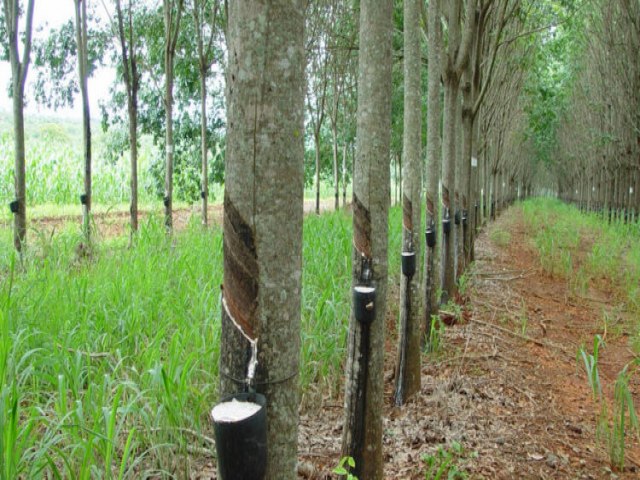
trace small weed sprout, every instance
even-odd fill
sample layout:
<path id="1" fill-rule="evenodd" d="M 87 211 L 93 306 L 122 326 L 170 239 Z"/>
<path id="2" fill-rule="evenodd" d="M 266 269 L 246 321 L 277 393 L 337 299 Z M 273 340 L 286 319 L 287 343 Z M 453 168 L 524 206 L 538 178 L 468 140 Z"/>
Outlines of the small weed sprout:
<path id="1" fill-rule="evenodd" d="M 640 425 L 633 401 L 633 396 L 629 388 L 630 377 L 629 364 L 625 366 L 618 376 L 614 388 L 614 398 L 611 423 L 609 403 L 603 395 L 598 370 L 598 364 L 599 350 L 604 343 L 600 335 L 596 335 L 594 341 L 593 354 L 587 354 L 583 346 L 578 350 L 584 364 L 594 400 L 600 405 L 596 428 L 596 438 L 604 443 L 607 448 L 612 468 L 619 470 L 624 469 L 626 438 L 629 429 L 640 437 Z"/>
<path id="2" fill-rule="evenodd" d="M 334 468 L 333 473 L 341 476 L 345 476 L 346 480 L 357 480 L 359 479 L 348 471 L 356 467 L 355 461 L 352 457 L 346 456 L 342 458 L 336 468 Z M 349 470 L 348 470 L 345 465 L 349 466 Z"/>
<path id="3" fill-rule="evenodd" d="M 425 353 L 436 354 L 440 352 L 442 348 L 442 344 L 444 332 L 444 328 L 445 328 L 443 323 L 438 315 L 431 315 L 431 322 L 425 345 Z"/>
<path id="4" fill-rule="evenodd" d="M 598 361 L 600 348 L 604 343 L 602 338 L 599 334 L 594 337 L 593 350 L 592 354 L 587 353 L 583 345 L 579 350 L 579 354 L 582 359 L 594 400 L 598 400 L 601 396 L 602 392 L 598 370 Z"/>
<path id="5" fill-rule="evenodd" d="M 469 284 L 469 279 L 467 274 L 466 273 L 462 275 L 461 275 L 458 280 L 458 291 L 461 296 L 463 296 L 466 294 Z"/>
<path id="6" fill-rule="evenodd" d="M 467 473 L 456 462 L 465 459 L 465 453 L 464 449 L 460 443 L 454 441 L 448 449 L 440 446 L 434 455 L 425 455 L 421 458 L 426 463 L 425 480 L 439 480 L 443 479 L 452 480 L 462 480 L 468 478 Z M 470 456 L 472 458 L 477 458 L 477 452 L 473 452 Z"/>
<path id="7" fill-rule="evenodd" d="M 629 429 L 637 435 L 640 435 L 640 425 L 634 405 L 632 393 L 629 388 L 630 373 L 627 364 L 617 377 L 614 389 L 614 400 L 612 425 L 609 426 L 608 419 L 608 415 L 601 415 L 598 431 L 603 435 L 609 454 L 610 461 L 612 468 L 621 471 L 624 467 L 626 441 L 626 437 Z M 603 406 L 603 412 L 608 411 Z"/>
<path id="8" fill-rule="evenodd" d="M 526 314 L 526 312 L 522 312 L 520 316 L 520 320 L 521 334 L 524 336 L 526 336 L 528 325 L 528 318 Z"/>

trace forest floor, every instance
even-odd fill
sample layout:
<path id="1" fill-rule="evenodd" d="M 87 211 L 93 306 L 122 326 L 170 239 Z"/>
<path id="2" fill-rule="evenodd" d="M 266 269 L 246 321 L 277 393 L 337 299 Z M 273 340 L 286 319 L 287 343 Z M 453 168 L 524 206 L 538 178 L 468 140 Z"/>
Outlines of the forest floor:
<path id="1" fill-rule="evenodd" d="M 605 344 L 600 353 L 600 378 L 609 412 L 613 411 L 613 388 L 617 375 L 634 356 L 627 343 L 632 320 L 616 300 L 616 293 L 604 280 L 590 286 L 585 296 L 572 295 L 567 279 L 553 277 L 542 270 L 532 238 L 526 232 L 521 208 L 512 207 L 479 236 L 476 245 L 476 261 L 468 274 L 464 308 L 466 320 L 446 329 L 441 340 L 441 354 L 424 356 L 421 393 L 402 408 L 393 407 L 393 367 L 396 347 L 393 335 L 387 340 L 386 389 L 384 424 L 385 479 L 424 479 L 427 467 L 424 457 L 430 457 L 437 467 L 449 461 L 449 473 L 455 469 L 468 475 L 442 478 L 533 479 L 563 479 L 640 478 L 640 445 L 628 432 L 625 470 L 612 472 L 606 446 L 596 439 L 597 418 L 601 411 L 594 400 L 578 350 L 583 344 L 590 353 L 594 335 L 604 336 Z M 303 413 L 301 420 L 299 477 L 311 479 L 336 478 L 330 473 L 339 459 L 342 424 L 342 399 L 326 399 L 320 408 Z M 640 390 L 638 379 L 632 376 L 630 388 L 636 399 Z M 581 242 L 580 255 L 587 255 L 590 241 Z M 389 295 L 398 295 L 398 288 L 391 287 Z M 396 319 L 387 318 L 392 331 Z M 612 320 L 603 323 L 603 314 Z"/>

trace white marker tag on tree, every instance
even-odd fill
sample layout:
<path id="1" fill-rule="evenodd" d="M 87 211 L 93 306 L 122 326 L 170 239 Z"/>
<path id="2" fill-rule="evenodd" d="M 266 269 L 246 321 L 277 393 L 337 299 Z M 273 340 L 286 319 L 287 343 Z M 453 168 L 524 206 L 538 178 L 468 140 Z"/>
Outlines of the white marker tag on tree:
<path id="1" fill-rule="evenodd" d="M 634 193 L 634 188 L 632 187 L 630 187 L 629 193 L 632 194 Z"/>
<path id="2" fill-rule="evenodd" d="M 474 169 L 475 168 L 478 166 L 478 161 L 477 157 L 472 157 L 471 160 L 471 165 Z"/>
<path id="3" fill-rule="evenodd" d="M 172 154 L 173 152 L 173 145 L 167 145 L 166 147 L 166 151 L 168 154 Z"/>

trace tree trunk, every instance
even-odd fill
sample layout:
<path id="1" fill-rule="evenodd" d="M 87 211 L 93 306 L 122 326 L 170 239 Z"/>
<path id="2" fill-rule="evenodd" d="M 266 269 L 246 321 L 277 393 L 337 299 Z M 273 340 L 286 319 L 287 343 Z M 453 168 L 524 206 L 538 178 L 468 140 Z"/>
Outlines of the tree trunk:
<path id="1" fill-rule="evenodd" d="M 333 149 L 333 162 L 334 184 L 334 193 L 335 195 L 334 210 L 339 210 L 339 200 L 340 186 L 339 179 L 338 156 L 337 131 L 337 127 L 335 123 L 336 122 L 332 122 Z"/>
<path id="2" fill-rule="evenodd" d="M 23 38 L 22 59 L 20 55 L 18 43 L 19 39 L 18 25 L 20 15 L 19 0 L 3 0 L 6 33 L 8 37 L 8 46 L 12 75 L 13 103 L 14 138 L 14 156 L 15 169 L 14 173 L 15 201 L 17 202 L 14 214 L 14 245 L 17 251 L 21 253 L 26 243 L 26 190 L 24 108 L 24 91 L 30 60 L 33 18 L 34 10 L 34 0 L 29 0 L 27 7 L 27 14 Z"/>
<path id="3" fill-rule="evenodd" d="M 455 119 L 456 125 L 455 129 L 456 135 L 455 172 L 455 219 L 454 223 L 455 235 L 455 250 L 454 263 L 455 281 L 461 276 L 465 268 L 463 246 L 463 227 L 462 216 L 464 205 L 464 190 L 466 186 L 463 176 L 463 150 L 464 146 L 463 125 L 463 113 L 461 99 L 462 95 L 459 92 L 456 107 Z"/>
<path id="4" fill-rule="evenodd" d="M 454 216 L 456 206 L 454 202 L 455 170 L 456 140 L 456 118 L 458 94 L 458 79 L 454 77 L 445 80 L 445 103 L 443 137 L 442 176 L 442 197 L 445 221 L 449 222 L 450 233 L 446 234 L 443 230 L 443 283 L 442 287 L 443 295 L 442 302 L 445 303 L 455 296 L 455 273 L 454 269 L 455 259 L 455 239 Z"/>
<path id="5" fill-rule="evenodd" d="M 132 233 L 138 231 L 138 180 L 137 165 L 138 157 L 137 134 L 137 91 L 131 106 L 128 107 L 129 115 L 129 132 L 130 154 L 130 188 L 131 192 L 130 205 L 130 220 Z"/>
<path id="6" fill-rule="evenodd" d="M 315 154 L 315 184 L 316 190 L 315 207 L 315 211 L 316 215 L 320 215 L 320 131 L 314 132 Z"/>
<path id="7" fill-rule="evenodd" d="M 200 68 L 201 102 L 201 174 L 201 190 L 202 212 L 202 224 L 207 227 L 208 223 L 208 198 L 209 194 L 208 185 L 208 168 L 207 153 L 208 155 L 207 140 L 207 92 L 206 81 L 207 75 L 206 70 Z"/>
<path id="8" fill-rule="evenodd" d="M 347 179 L 347 170 L 346 161 L 347 147 L 346 142 L 343 147 L 342 160 L 342 183 L 343 191 L 342 189 L 343 197 L 343 208 L 346 207 Z"/>
<path id="9" fill-rule="evenodd" d="M 174 63 L 176 47 L 180 26 L 183 4 L 183 0 L 177 0 L 177 5 L 175 13 L 174 10 L 175 0 L 164 0 L 165 51 L 164 57 L 165 67 L 165 120 L 166 124 L 165 139 L 166 160 L 165 183 L 165 195 L 163 200 L 165 213 L 165 226 L 169 232 L 172 228 L 173 178 L 174 156 L 173 129 L 173 107 Z"/>
<path id="10" fill-rule="evenodd" d="M 15 196 L 18 203 L 18 209 L 14 216 L 14 245 L 17 251 L 21 253 L 26 241 L 26 191 L 25 146 L 24 113 L 24 85 L 14 80 L 13 85 L 13 108 L 14 130 L 15 166 Z"/>
<path id="11" fill-rule="evenodd" d="M 472 107 L 472 87 L 470 75 L 470 68 L 467 69 L 468 75 L 464 75 L 462 92 L 463 96 L 462 119 L 462 137 L 461 176 L 460 180 L 462 199 L 462 261 L 464 269 L 471 262 L 471 233 L 474 217 L 473 212 L 475 200 L 471 197 L 473 180 L 472 177 L 472 153 L 473 131 L 474 125 Z"/>
<path id="12" fill-rule="evenodd" d="M 173 120 L 172 116 L 173 108 L 173 55 L 168 53 L 165 59 L 165 120 L 166 124 L 165 139 L 166 160 L 165 171 L 165 194 L 164 199 L 165 221 L 165 225 L 168 230 L 172 230 L 172 209 L 174 149 L 173 144 Z"/>
<path id="13" fill-rule="evenodd" d="M 90 228 L 90 216 L 92 199 L 91 190 L 91 139 L 90 116 L 88 92 L 87 29 L 87 21 L 86 0 L 75 0 L 75 16 L 76 38 L 78 63 L 79 83 L 82 100 L 83 122 L 84 188 L 83 207 L 82 205 L 83 217 L 83 229 L 86 241 L 90 242 L 91 233 Z"/>
<path id="14" fill-rule="evenodd" d="M 480 185 L 478 145 L 479 122 L 474 121 L 472 126 L 471 155 L 471 166 L 469 208 L 468 220 L 469 230 L 469 262 L 475 261 L 475 243 L 478 227 L 478 223 L 480 216 Z"/>
<path id="15" fill-rule="evenodd" d="M 130 215 L 131 233 L 136 232 L 138 228 L 138 187 L 137 164 L 137 103 L 139 83 L 134 41 L 133 23 L 132 19 L 133 15 L 131 3 L 129 5 L 129 23 L 128 27 L 129 35 L 128 43 L 129 53 L 127 53 L 127 39 L 125 35 L 124 20 L 120 0 L 116 0 L 116 8 L 118 27 L 118 35 L 120 43 L 121 53 L 121 59 L 123 71 L 123 77 L 127 94 L 127 102 L 129 125 L 130 163 L 130 188 L 131 192 L 130 205 Z"/>
<path id="16" fill-rule="evenodd" d="M 392 0 L 361 0 L 360 5 L 360 46 L 358 84 L 357 145 L 357 158 L 354 169 L 353 196 L 354 246 L 353 253 L 353 286 L 367 282 L 366 267 L 370 266 L 372 286 L 376 289 L 375 314 L 371 323 L 358 323 L 353 306 L 350 320 L 345 395 L 345 416 L 342 443 L 342 455 L 354 457 L 356 465 L 353 473 L 360 479 L 381 480 L 383 476 L 382 433 L 382 411 L 384 392 L 384 380 L 383 376 L 387 275 L 387 258 L 389 191 L 390 181 L 389 173 L 391 117 L 393 5 Z"/>
<path id="17" fill-rule="evenodd" d="M 296 479 L 299 393 L 297 393 L 300 343 L 303 201 L 304 123 L 304 26 L 305 0 L 247 0 L 229 3 L 227 93 L 227 145 L 225 165 L 226 176 L 224 206 L 224 281 L 220 365 L 220 394 L 225 395 L 236 392 L 243 387 L 233 379 L 245 379 L 247 375 L 247 351 L 251 346 L 241 332 L 257 342 L 258 364 L 255 380 L 256 390 L 267 397 L 267 480 Z"/>
<path id="18" fill-rule="evenodd" d="M 438 203 L 441 156 L 442 152 L 440 135 L 441 117 L 440 85 L 441 71 L 440 65 L 441 57 L 441 30 L 439 2 L 434 0 L 429 2 L 428 21 L 428 98 L 427 121 L 427 157 L 426 176 L 427 180 L 426 189 L 426 227 L 432 231 L 434 236 L 438 238 L 437 232 L 438 218 L 437 207 Z M 425 307 L 424 320 L 425 342 L 430 337 L 431 329 L 431 318 L 437 308 L 437 296 L 436 281 L 438 277 L 435 267 L 436 245 L 430 247 L 425 245 Z"/>
<path id="19" fill-rule="evenodd" d="M 398 155 L 394 153 L 393 157 L 393 161 L 394 175 L 393 173 L 394 190 L 392 202 L 393 205 L 397 205 L 399 201 L 399 191 L 398 180 L 399 176 L 398 171 Z"/>
<path id="20" fill-rule="evenodd" d="M 421 379 L 420 358 L 421 331 L 420 290 L 421 226 L 421 190 L 422 186 L 421 149 L 421 84 L 420 71 L 421 63 L 420 40 L 420 0 L 404 0 L 404 77 L 405 85 L 404 96 L 403 165 L 402 178 L 404 183 L 403 208 L 403 253 L 414 253 L 416 271 L 408 275 L 404 271 L 401 278 L 400 301 L 401 308 L 398 352 L 396 367 L 395 403 L 399 406 L 420 390 Z"/>

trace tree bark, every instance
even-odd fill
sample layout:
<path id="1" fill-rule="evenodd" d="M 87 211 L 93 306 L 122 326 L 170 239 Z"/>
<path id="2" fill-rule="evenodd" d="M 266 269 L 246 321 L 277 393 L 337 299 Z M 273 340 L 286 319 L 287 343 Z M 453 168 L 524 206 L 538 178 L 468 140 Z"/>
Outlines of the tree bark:
<path id="1" fill-rule="evenodd" d="M 392 0 L 362 0 L 360 4 L 360 33 L 357 129 L 357 158 L 354 169 L 353 218 L 354 225 L 353 282 L 354 287 L 364 281 L 363 268 L 368 262 L 371 267 L 371 283 L 376 289 L 375 316 L 370 324 L 361 324 L 355 319 L 353 305 L 350 320 L 345 396 L 345 416 L 342 443 L 342 455 L 354 457 L 356 464 L 354 473 L 361 479 L 378 480 L 383 479 L 382 433 L 382 410 L 384 390 L 383 368 L 387 279 L 387 252 L 390 175 L 389 168 L 391 117 L 393 7 Z"/>
<path id="2" fill-rule="evenodd" d="M 461 183 L 462 205 L 462 247 L 463 254 L 461 260 L 464 269 L 471 260 L 471 235 L 472 225 L 471 221 L 473 217 L 474 199 L 471 198 L 472 184 L 473 183 L 471 162 L 472 152 L 473 130 L 474 125 L 471 108 L 472 94 L 472 85 L 470 75 L 470 68 L 467 68 L 467 74 L 463 75 L 462 96 L 463 94 L 462 121 L 462 142 L 461 165 Z"/>
<path id="3" fill-rule="evenodd" d="M 14 134 L 14 175 L 15 199 L 17 203 L 17 210 L 14 215 L 14 245 L 17 251 L 21 253 L 26 242 L 26 197 L 25 144 L 24 117 L 24 89 L 30 62 L 32 31 L 34 7 L 34 0 L 28 0 L 27 11 L 21 59 L 18 44 L 19 40 L 18 23 L 20 15 L 19 0 L 3 0 L 5 24 L 8 37 L 9 56 L 12 74 L 13 108 Z"/>
<path id="4" fill-rule="evenodd" d="M 427 180 L 426 193 L 426 226 L 434 231 L 438 229 L 438 214 L 437 210 L 439 191 L 440 168 L 442 155 L 440 134 L 441 124 L 441 107 L 440 86 L 442 73 L 441 68 L 441 55 L 442 33 L 441 29 L 439 0 L 433 0 L 429 2 L 428 18 L 428 99 L 427 122 L 427 157 L 426 176 Z M 437 308 L 437 295 L 436 282 L 438 278 L 435 261 L 437 246 L 432 247 L 425 247 L 425 312 L 424 316 L 425 340 L 430 336 L 431 324 L 431 318 Z"/>
<path id="5" fill-rule="evenodd" d="M 401 278 L 400 301 L 400 324 L 398 352 L 396 367 L 395 403 L 400 406 L 420 389 L 421 380 L 420 359 L 421 306 L 420 297 L 421 226 L 421 190 L 422 186 L 421 137 L 422 130 L 421 123 L 421 78 L 420 71 L 421 63 L 420 40 L 420 0 L 404 0 L 404 114 L 403 153 L 404 157 L 402 177 L 404 185 L 403 206 L 403 252 L 414 252 L 415 258 L 416 272 L 408 277 L 404 272 Z"/>
<path id="6" fill-rule="evenodd" d="M 299 397 L 298 378 L 300 339 L 303 200 L 304 122 L 304 0 L 247 0 L 242 2 L 230 2 L 228 20 L 227 123 L 226 177 L 224 207 L 224 280 L 220 372 L 220 394 L 224 395 L 236 392 L 242 388 L 235 379 L 246 379 L 248 342 L 236 325 L 257 342 L 258 360 L 255 388 L 267 397 L 267 425 L 268 457 L 266 478 L 270 480 L 295 479 Z"/>
<path id="7" fill-rule="evenodd" d="M 456 187 L 455 174 L 457 131 L 457 125 L 460 77 L 469 60 L 469 55 L 472 44 L 474 30 L 476 0 L 468 0 L 466 10 L 466 21 L 462 32 L 461 27 L 462 0 L 450 0 L 448 4 L 448 49 L 444 74 L 445 99 L 443 141 L 442 178 L 443 205 L 445 217 L 449 219 L 452 233 L 443 235 L 443 301 L 453 298 L 456 292 L 455 263 L 456 248 L 454 215 L 458 206 L 455 201 Z"/>
<path id="8" fill-rule="evenodd" d="M 88 73 L 87 30 L 87 19 L 86 0 L 74 0 L 75 8 L 75 19 L 79 82 L 82 100 L 83 124 L 83 145 L 84 167 L 84 202 L 82 207 L 83 215 L 83 229 L 86 241 L 90 242 L 91 235 L 90 220 L 92 197 L 91 191 L 92 187 L 91 168 L 92 170 L 91 151 L 91 139 L 90 112 L 88 92 Z"/>
<path id="9" fill-rule="evenodd" d="M 218 11 L 218 1 L 214 0 L 212 8 L 211 27 L 210 35 L 205 45 L 204 30 L 206 19 L 207 0 L 193 1 L 192 8 L 193 18 L 195 26 L 199 71 L 201 103 L 201 185 L 200 191 L 202 214 L 202 224 L 206 227 L 208 224 L 208 200 L 209 196 L 208 181 L 208 142 L 207 119 L 207 80 L 210 68 L 213 62 L 213 43 L 216 27 L 216 23 Z"/>
<path id="10" fill-rule="evenodd" d="M 343 146 L 342 159 L 342 182 L 343 204 L 343 208 L 346 207 L 346 198 L 347 182 L 347 178 L 346 171 L 347 173 L 346 161 L 346 157 L 347 147 L 346 142 Z"/>
<path id="11" fill-rule="evenodd" d="M 137 63 L 133 27 L 133 13 L 131 0 L 128 7 L 128 29 L 129 37 L 125 36 L 124 18 L 121 6 L 121 0 L 116 0 L 116 10 L 118 26 L 118 35 L 121 51 L 121 60 L 123 68 L 123 77 L 127 95 L 127 105 L 129 124 L 130 166 L 130 189 L 131 193 L 130 204 L 130 224 L 132 233 L 138 231 L 138 186 L 137 163 L 138 154 L 137 135 L 137 104 L 139 85 L 139 77 L 137 69 Z"/>
<path id="12" fill-rule="evenodd" d="M 175 0 L 163 0 L 164 10 L 165 42 L 165 51 L 164 55 L 165 71 L 165 90 L 164 94 L 165 112 L 165 147 L 166 159 L 165 182 L 165 195 L 163 200 L 165 213 L 165 226 L 169 232 L 172 228 L 173 178 L 174 156 L 173 127 L 173 108 L 174 64 L 177 41 L 179 35 L 183 4 L 183 0 L 177 0 L 177 4 Z M 174 13 L 174 5 L 177 5 L 176 10 Z"/>
<path id="13" fill-rule="evenodd" d="M 206 87 L 207 72 L 201 68 L 200 73 L 201 108 L 201 191 L 202 213 L 202 224 L 206 227 L 208 224 L 208 198 L 209 194 L 208 181 L 208 153 L 207 138 L 208 134 L 207 129 L 207 85 Z"/>
<path id="14" fill-rule="evenodd" d="M 454 216 L 456 206 L 454 200 L 455 172 L 456 130 L 456 118 L 459 82 L 456 76 L 445 79 L 443 143 L 442 166 L 442 198 L 445 221 L 449 221 L 450 234 L 443 233 L 443 283 L 442 287 L 443 295 L 442 302 L 445 303 L 455 295 L 456 288 L 455 283 L 455 239 Z"/>
<path id="15" fill-rule="evenodd" d="M 316 215 L 320 215 L 320 131 L 314 132 L 315 156 L 315 186 L 316 190 L 315 201 L 315 211 Z"/>
<path id="16" fill-rule="evenodd" d="M 337 126 L 333 121 L 332 124 L 333 150 L 333 162 L 334 184 L 334 210 L 339 210 L 339 199 L 340 187 L 339 178 L 338 155 L 337 130 Z"/>

